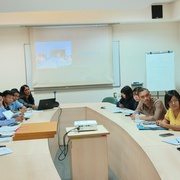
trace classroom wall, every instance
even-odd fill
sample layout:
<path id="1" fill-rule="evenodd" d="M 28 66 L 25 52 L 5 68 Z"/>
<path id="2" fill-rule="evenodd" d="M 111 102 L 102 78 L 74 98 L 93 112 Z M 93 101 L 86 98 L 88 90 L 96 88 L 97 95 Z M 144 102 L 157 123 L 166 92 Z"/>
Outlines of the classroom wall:
<path id="1" fill-rule="evenodd" d="M 122 84 L 130 84 L 135 81 L 143 82 L 146 87 L 146 77 L 145 54 L 146 52 L 161 51 L 166 51 L 171 50 L 175 52 L 175 67 L 177 67 L 179 52 L 179 23 L 142 23 L 140 24 L 123 24 L 114 27 L 113 32 L 113 36 L 114 40 L 119 38 L 120 42 L 120 49 L 121 55 L 120 53 L 121 65 L 121 76 Z M 180 88 L 178 84 L 178 78 L 175 79 L 177 89 Z M 175 68 L 175 72 L 179 71 Z"/>
<path id="2" fill-rule="evenodd" d="M 179 39 L 180 35 L 180 23 L 176 22 L 163 22 L 159 23 L 140 23 L 113 25 L 113 40 L 120 40 L 120 58 L 121 80 L 121 87 L 117 88 L 95 89 L 87 89 L 65 90 L 57 90 L 56 96 L 58 101 L 63 103 L 74 102 L 100 102 L 104 97 L 108 96 L 112 96 L 114 92 L 118 93 L 123 86 L 128 85 L 135 81 L 143 82 L 145 87 L 145 53 L 152 51 L 160 51 L 173 50 L 175 53 L 175 77 L 176 87 L 179 92 L 180 90 L 180 83 L 178 82 L 178 78 L 180 75 L 179 69 L 180 65 L 179 59 L 180 41 Z M 29 43 L 29 39 L 28 30 L 26 27 L 0 27 L 0 40 L 1 74 L 1 82 L 0 91 L 16 87 L 18 88 L 22 85 L 26 83 L 25 71 L 24 50 L 23 45 Z M 33 92 L 37 104 L 40 99 L 45 98 L 49 98 L 54 96 L 53 91 L 43 91 L 39 92 Z"/>
<path id="3" fill-rule="evenodd" d="M 19 87 L 22 83 L 25 83 L 25 68 L 24 53 L 24 49 L 23 45 L 26 43 L 29 43 L 29 38 L 27 28 L 22 28 L 16 27 L 10 28 L 12 27 L 1 27 L 0 30 L 0 58 L 1 76 L 0 91 L 1 91 L 15 87 Z"/>
<path id="4" fill-rule="evenodd" d="M 127 22 L 130 23 L 145 22 L 149 22 L 170 21 L 180 19 L 180 4 L 179 0 L 174 2 L 162 4 L 163 6 L 163 19 L 158 20 L 152 19 L 151 6 L 145 8 L 140 7 L 136 9 L 131 9 L 130 7 L 126 9 L 116 8 L 109 7 L 109 9 L 102 9 L 96 5 L 98 8 L 93 8 L 90 10 L 84 10 L 86 9 L 80 10 L 63 10 L 45 11 L 47 10 L 27 12 L 25 10 L 21 12 L 6 12 L 0 13 L 0 26 L 19 26 L 54 25 L 58 24 L 63 25 L 85 24 L 118 23 L 123 23 Z"/>

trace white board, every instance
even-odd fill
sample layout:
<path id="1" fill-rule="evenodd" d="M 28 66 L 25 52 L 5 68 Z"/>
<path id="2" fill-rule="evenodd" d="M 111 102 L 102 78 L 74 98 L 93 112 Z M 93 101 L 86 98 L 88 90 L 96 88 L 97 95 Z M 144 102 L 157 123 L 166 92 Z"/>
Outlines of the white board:
<path id="1" fill-rule="evenodd" d="M 120 85 L 120 42 L 118 41 L 113 41 L 113 68 L 114 78 L 114 82 L 113 86 L 115 87 L 119 87 Z"/>
<path id="2" fill-rule="evenodd" d="M 151 91 L 165 91 L 175 89 L 174 72 L 174 52 L 170 51 L 166 51 L 168 52 L 162 52 L 146 53 L 146 87 Z"/>
<path id="3" fill-rule="evenodd" d="M 31 52 L 30 45 L 28 44 L 24 44 L 25 61 L 25 65 L 26 77 L 26 84 L 30 87 L 31 91 L 33 89 L 32 86 L 32 71 L 31 56 Z"/>

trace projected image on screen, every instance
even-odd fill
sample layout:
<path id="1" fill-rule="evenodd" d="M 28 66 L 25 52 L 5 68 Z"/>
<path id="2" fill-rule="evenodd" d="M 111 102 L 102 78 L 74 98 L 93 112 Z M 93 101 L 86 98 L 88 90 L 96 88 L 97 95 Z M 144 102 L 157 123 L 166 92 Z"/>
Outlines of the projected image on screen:
<path id="1" fill-rule="evenodd" d="M 89 26 L 67 27 L 55 27 L 34 27 L 30 28 L 30 36 L 32 56 L 32 85 L 34 88 L 55 87 L 61 87 L 95 85 L 104 85 L 106 84 L 111 85 L 114 83 L 113 74 L 112 47 L 112 26 Z"/>
<path id="2" fill-rule="evenodd" d="M 36 63 L 36 68 L 39 69 L 45 69 L 58 68 L 66 66 L 70 66 L 72 63 L 72 48 L 71 41 L 64 41 L 54 42 L 50 41 L 52 42 L 36 42 L 35 45 Z"/>

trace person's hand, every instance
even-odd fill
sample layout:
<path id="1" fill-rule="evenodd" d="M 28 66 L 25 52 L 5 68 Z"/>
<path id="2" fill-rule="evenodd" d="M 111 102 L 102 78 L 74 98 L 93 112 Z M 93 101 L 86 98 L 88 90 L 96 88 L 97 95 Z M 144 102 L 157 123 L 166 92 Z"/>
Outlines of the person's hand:
<path id="1" fill-rule="evenodd" d="M 24 106 L 23 105 L 21 109 L 20 109 L 22 117 L 23 115 L 24 117 L 24 114 L 27 110 L 28 109 Z"/>
<path id="2" fill-rule="evenodd" d="M 135 115 L 134 112 L 131 116 L 131 120 L 135 120 Z"/>
<path id="3" fill-rule="evenodd" d="M 121 104 L 119 104 L 120 109 L 121 108 L 123 108 L 125 107 Z"/>
<path id="4" fill-rule="evenodd" d="M 32 111 L 32 108 L 27 108 L 27 111 Z"/>
<path id="5" fill-rule="evenodd" d="M 159 121 L 162 121 L 160 120 L 156 120 L 156 125 L 160 126 L 159 125 Z"/>
<path id="6" fill-rule="evenodd" d="M 15 121 L 20 121 L 21 123 L 24 119 L 24 116 L 21 115 L 17 117 L 16 116 Z"/>
<path id="7" fill-rule="evenodd" d="M 162 127 L 165 128 L 167 127 L 167 123 L 166 123 L 162 120 L 157 120 L 156 123 L 157 125 Z"/>
<path id="8" fill-rule="evenodd" d="M 34 105 L 33 104 L 32 109 L 36 109 L 34 110 L 38 109 L 38 106 Z"/>

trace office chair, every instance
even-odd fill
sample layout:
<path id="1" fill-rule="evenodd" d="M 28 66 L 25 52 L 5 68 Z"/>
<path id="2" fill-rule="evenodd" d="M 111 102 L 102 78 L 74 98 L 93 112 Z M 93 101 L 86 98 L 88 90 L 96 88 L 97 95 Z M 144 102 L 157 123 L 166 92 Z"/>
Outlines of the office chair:
<path id="1" fill-rule="evenodd" d="M 108 102 L 114 104 L 118 103 L 117 102 L 117 99 L 113 97 L 106 97 L 101 101 L 104 102 Z"/>

